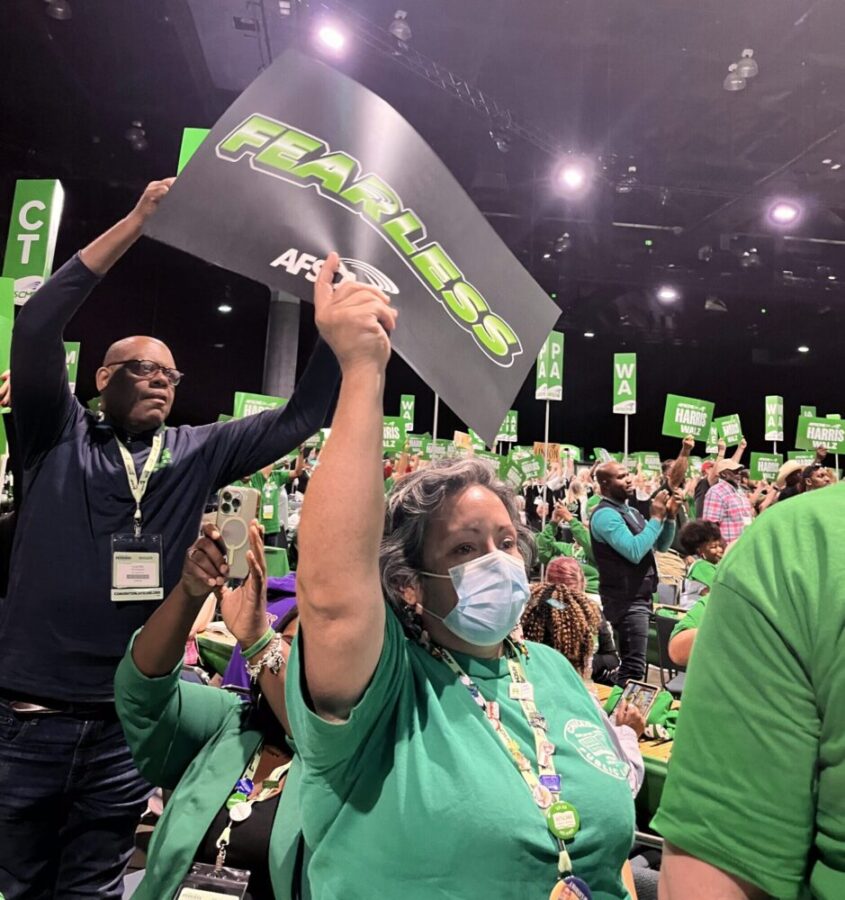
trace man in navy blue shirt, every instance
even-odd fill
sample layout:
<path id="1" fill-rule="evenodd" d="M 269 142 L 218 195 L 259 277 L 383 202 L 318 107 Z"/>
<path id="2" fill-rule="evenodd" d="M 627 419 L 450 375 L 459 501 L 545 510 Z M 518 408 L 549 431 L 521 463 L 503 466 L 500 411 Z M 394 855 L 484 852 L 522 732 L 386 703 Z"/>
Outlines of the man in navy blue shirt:
<path id="1" fill-rule="evenodd" d="M 167 345 L 148 337 L 129 337 L 111 346 L 95 378 L 103 406 L 99 417 L 84 409 L 69 392 L 62 330 L 101 277 L 137 239 L 173 180 L 151 183 L 132 212 L 65 264 L 27 303 L 15 322 L 12 350 L 13 413 L 24 472 L 23 495 L 12 553 L 8 593 L 0 605 L 0 893 L 7 897 L 122 897 L 122 873 L 132 851 L 134 831 L 150 791 L 131 759 L 113 706 L 113 674 L 129 639 L 179 580 L 185 552 L 195 539 L 208 493 L 291 452 L 324 424 L 340 375 L 330 348 L 320 342 L 290 402 L 283 408 L 228 423 L 164 429 L 181 374 Z"/>
<path id="2" fill-rule="evenodd" d="M 652 606 L 652 596 L 657 587 L 658 576 L 653 550 L 666 551 L 671 545 L 675 530 L 675 518 L 680 501 L 663 490 L 652 498 L 649 522 L 627 502 L 633 494 L 633 479 L 626 466 L 615 463 L 605 463 L 598 469 L 596 475 L 602 499 L 593 512 L 590 524 L 593 553 L 599 572 L 599 591 L 605 617 L 619 634 L 620 665 L 616 676 L 617 684 L 624 685 L 629 679 L 642 680 L 645 674 L 649 618 Z"/>

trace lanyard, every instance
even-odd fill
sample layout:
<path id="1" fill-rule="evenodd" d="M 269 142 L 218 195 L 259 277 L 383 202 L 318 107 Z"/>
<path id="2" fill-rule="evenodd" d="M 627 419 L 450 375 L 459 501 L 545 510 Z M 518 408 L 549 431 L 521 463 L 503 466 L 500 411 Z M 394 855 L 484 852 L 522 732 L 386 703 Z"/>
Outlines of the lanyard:
<path id="1" fill-rule="evenodd" d="M 134 516 L 134 529 L 136 538 L 141 535 L 141 525 L 142 517 L 140 504 L 145 493 L 152 473 L 158 462 L 163 443 L 164 435 L 163 431 L 159 431 L 154 437 L 149 455 L 143 468 L 139 479 L 136 473 L 134 461 L 128 450 L 120 440 L 116 438 L 116 440 L 127 475 L 130 491 L 136 505 Z"/>
<path id="2" fill-rule="evenodd" d="M 501 722 L 498 702 L 485 700 L 476 684 L 463 670 L 448 650 L 440 646 L 431 648 L 432 655 L 443 660 L 466 688 L 474 701 L 484 713 L 532 794 L 533 799 L 558 845 L 558 871 L 561 878 L 572 874 L 572 863 L 564 841 L 574 836 L 581 824 L 574 807 L 560 800 L 561 778 L 555 771 L 554 760 L 555 747 L 547 736 L 548 722 L 535 706 L 533 685 L 528 680 L 513 643 L 507 642 L 508 667 L 511 678 L 509 697 L 517 700 L 534 736 L 538 772 L 534 773 L 531 762 Z"/>
<path id="3" fill-rule="evenodd" d="M 236 784 L 234 791 L 227 801 L 229 816 L 227 823 L 216 842 L 218 852 L 214 868 L 219 870 L 224 866 L 227 850 L 230 843 L 232 826 L 247 819 L 251 814 L 253 804 L 263 802 L 279 793 L 281 779 L 291 766 L 291 760 L 275 768 L 267 779 L 263 781 L 261 790 L 255 794 L 253 780 L 259 765 L 263 749 L 263 743 L 258 748 L 243 774 Z"/>

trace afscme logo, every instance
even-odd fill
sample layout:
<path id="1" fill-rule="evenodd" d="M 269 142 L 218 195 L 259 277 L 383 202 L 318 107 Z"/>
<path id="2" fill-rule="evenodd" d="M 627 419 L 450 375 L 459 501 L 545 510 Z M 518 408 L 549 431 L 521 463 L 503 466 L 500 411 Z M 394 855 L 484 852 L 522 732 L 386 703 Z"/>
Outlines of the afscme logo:
<path id="1" fill-rule="evenodd" d="M 341 282 L 354 280 L 376 288 L 385 293 L 396 295 L 400 292 L 396 284 L 380 270 L 370 264 L 363 261 L 349 258 L 341 258 L 338 272 L 341 277 Z M 296 275 L 303 274 L 307 281 L 315 282 L 323 265 L 323 259 L 313 254 L 302 252 L 295 248 L 290 248 L 270 263 L 272 267 L 282 268 L 290 274 Z"/>

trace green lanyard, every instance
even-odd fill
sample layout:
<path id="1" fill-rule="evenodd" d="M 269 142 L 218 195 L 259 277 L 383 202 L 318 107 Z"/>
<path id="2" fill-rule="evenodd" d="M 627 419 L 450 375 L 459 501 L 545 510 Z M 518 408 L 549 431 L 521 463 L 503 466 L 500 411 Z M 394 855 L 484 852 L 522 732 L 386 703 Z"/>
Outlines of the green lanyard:
<path id="1" fill-rule="evenodd" d="M 159 431 L 154 437 L 149 455 L 139 478 L 136 473 L 134 461 L 128 450 L 121 441 L 116 438 L 117 443 L 127 475 L 130 491 L 135 502 L 136 507 L 133 519 L 135 537 L 139 537 L 141 533 L 142 516 L 141 511 L 141 501 L 147 489 L 150 477 L 158 462 L 160 456 L 164 438 L 164 431 Z"/>
<path id="2" fill-rule="evenodd" d="M 256 794 L 250 792 L 249 796 L 235 792 L 227 801 L 229 816 L 227 823 L 217 840 L 215 845 L 218 851 L 214 867 L 219 870 L 224 866 L 228 847 L 231 841 L 231 832 L 233 825 L 246 820 L 251 814 L 253 804 L 263 802 L 279 793 L 281 779 L 291 767 L 291 760 L 272 770 L 270 777 L 263 781 L 261 790 Z M 236 786 L 237 789 L 244 781 L 252 782 L 259 765 L 263 749 L 263 743 L 258 748 Z M 231 802 L 237 798 L 237 802 Z"/>
<path id="3" fill-rule="evenodd" d="M 465 687 L 474 701 L 484 713 L 531 792 L 533 799 L 558 845 L 558 873 L 561 878 L 572 874 L 572 863 L 564 841 L 573 838 L 580 828 L 580 818 L 574 806 L 560 799 L 561 779 L 555 770 L 554 761 L 555 746 L 547 737 L 548 722 L 534 704 L 534 690 L 519 659 L 517 649 L 510 641 L 506 644 L 508 655 L 508 667 L 511 678 L 509 698 L 517 700 L 534 736 L 538 772 L 534 772 L 531 762 L 522 752 L 518 744 L 501 722 L 498 702 L 485 700 L 475 682 L 467 675 L 447 649 L 432 644 L 430 651 L 435 658 L 442 659 Z"/>

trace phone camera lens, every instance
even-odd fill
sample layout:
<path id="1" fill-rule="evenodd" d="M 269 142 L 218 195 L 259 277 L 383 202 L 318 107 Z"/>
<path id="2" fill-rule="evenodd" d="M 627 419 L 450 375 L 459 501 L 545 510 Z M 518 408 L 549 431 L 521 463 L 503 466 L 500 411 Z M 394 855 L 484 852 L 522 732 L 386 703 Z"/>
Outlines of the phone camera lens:
<path id="1" fill-rule="evenodd" d="M 221 511 L 225 514 L 231 514 L 232 510 L 231 504 L 227 502 L 223 502 L 220 507 Z"/>
<path id="2" fill-rule="evenodd" d="M 241 506 L 241 501 L 239 498 L 235 498 L 232 502 L 232 507 L 236 510 L 238 510 Z"/>
<path id="3" fill-rule="evenodd" d="M 231 501 L 232 497 L 232 493 L 228 491 L 224 491 L 222 495 L 222 499 L 225 501 Z"/>

